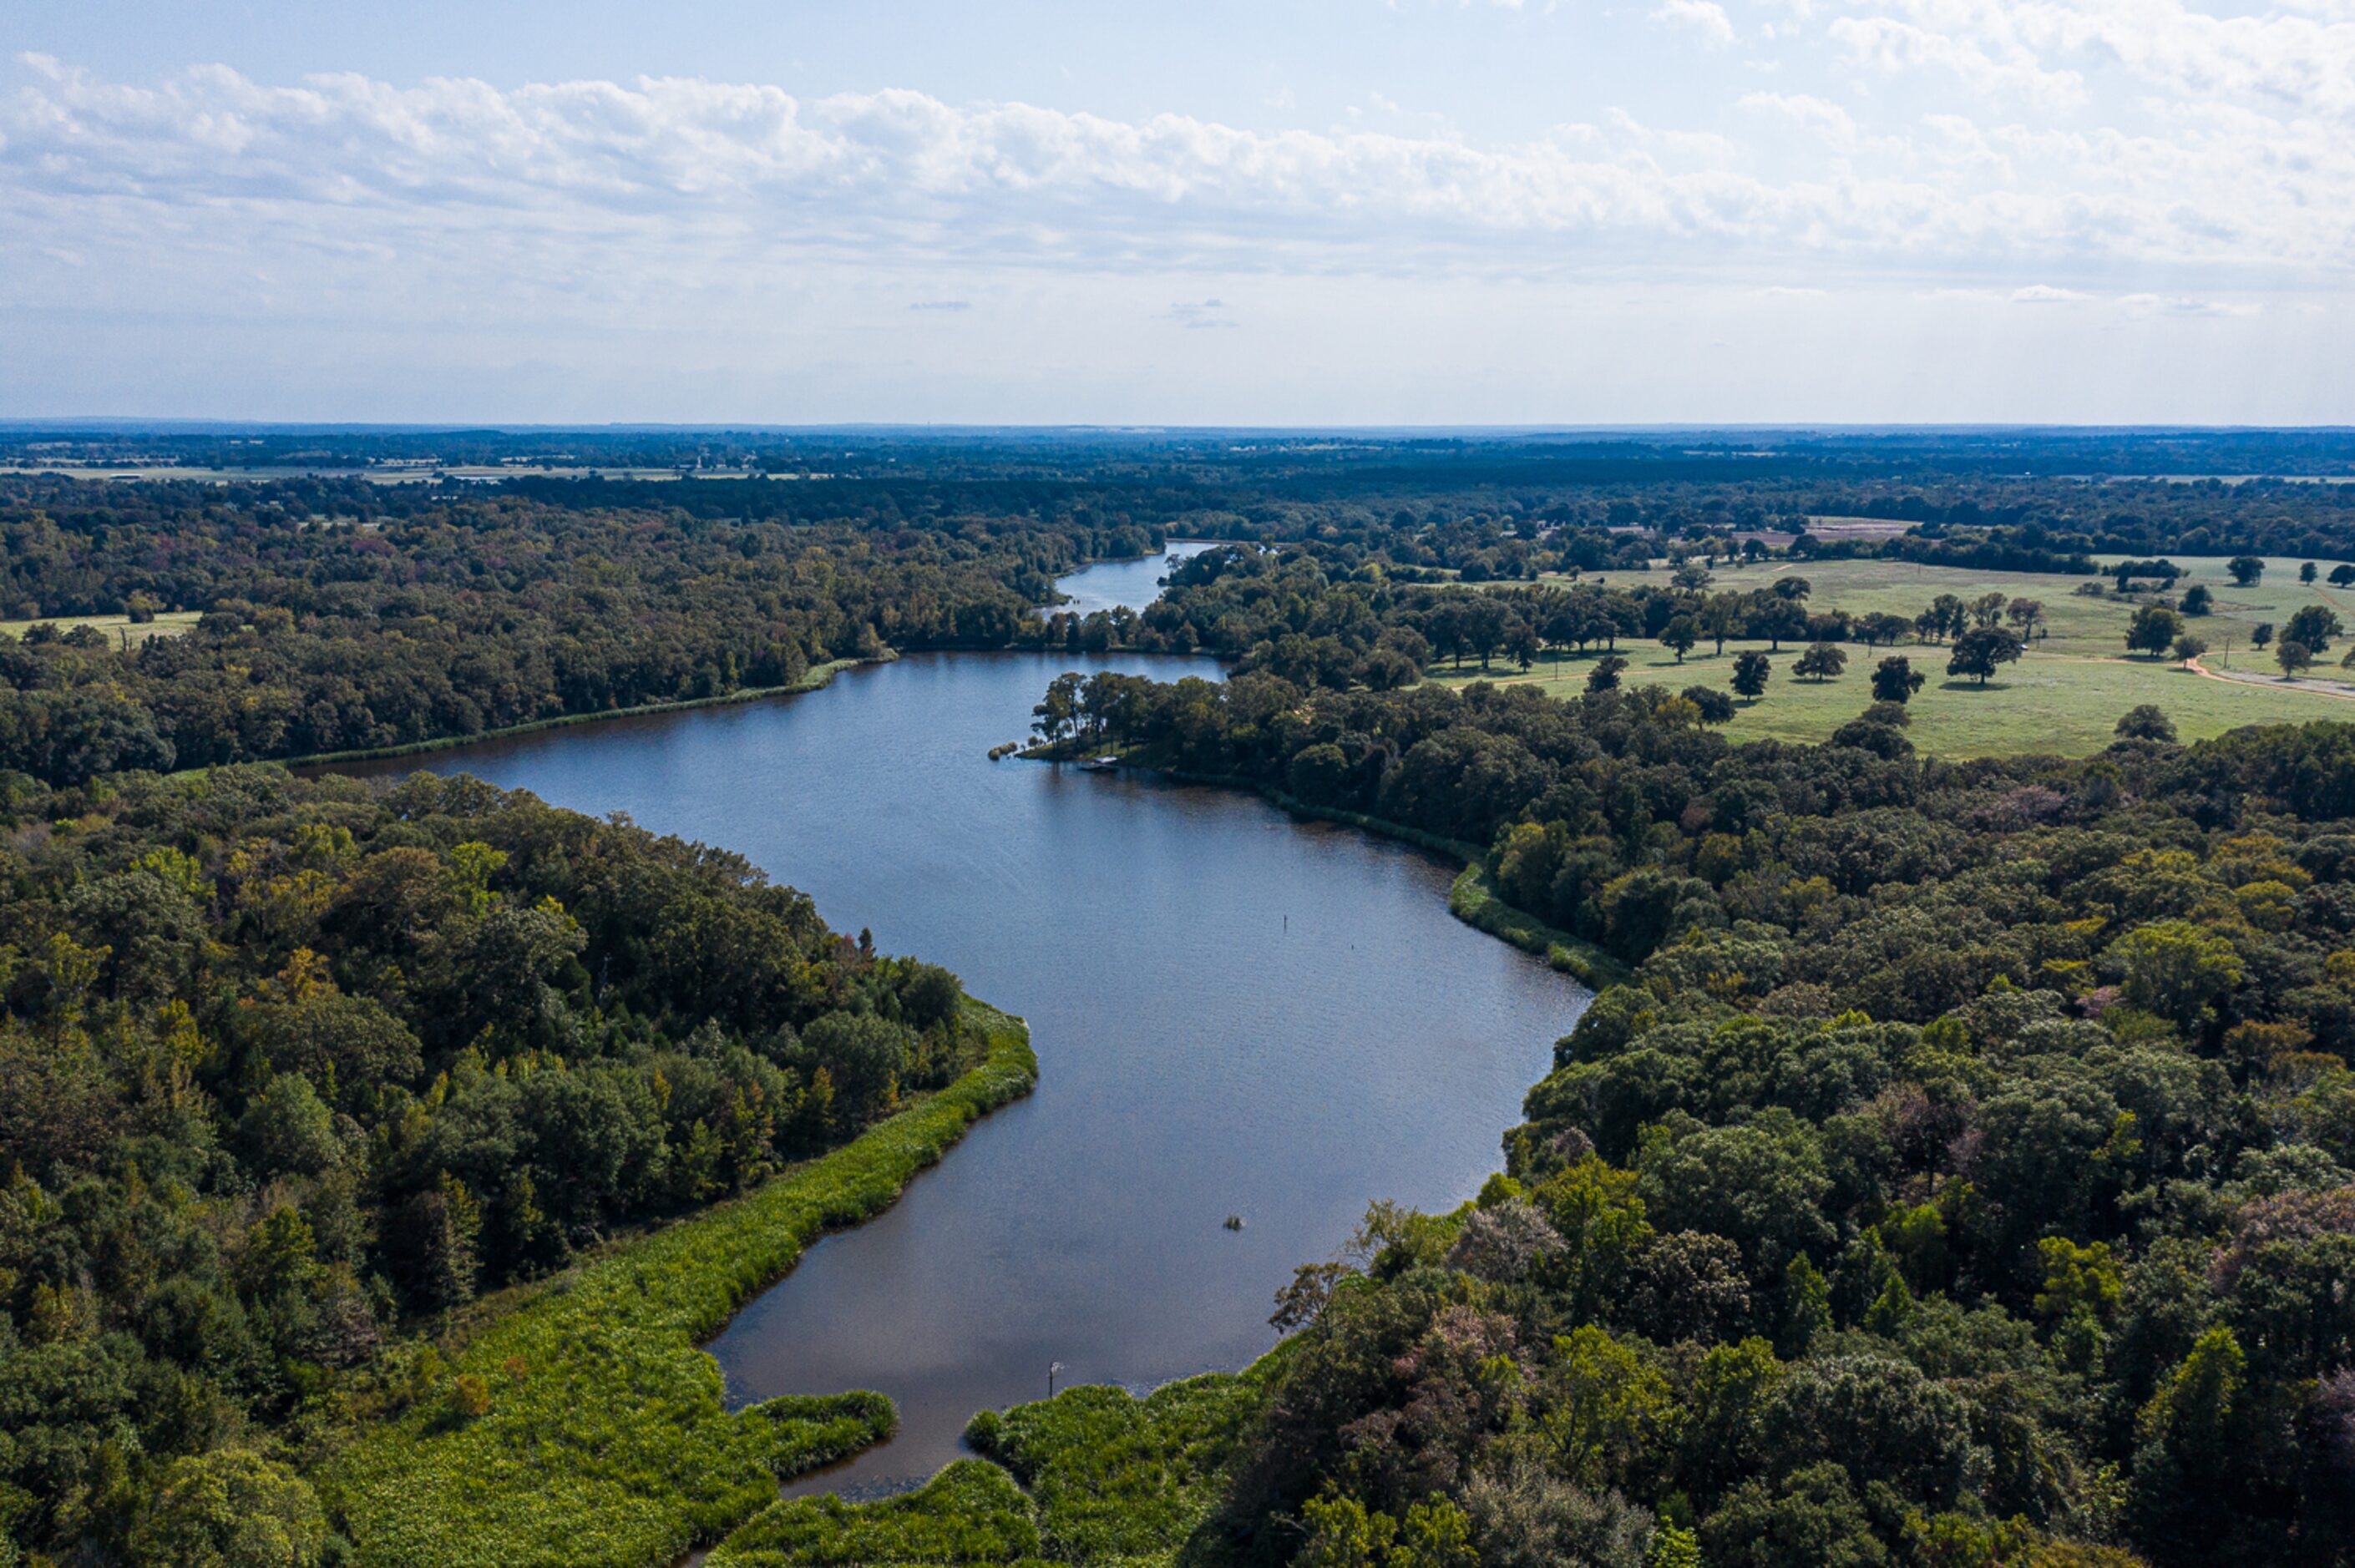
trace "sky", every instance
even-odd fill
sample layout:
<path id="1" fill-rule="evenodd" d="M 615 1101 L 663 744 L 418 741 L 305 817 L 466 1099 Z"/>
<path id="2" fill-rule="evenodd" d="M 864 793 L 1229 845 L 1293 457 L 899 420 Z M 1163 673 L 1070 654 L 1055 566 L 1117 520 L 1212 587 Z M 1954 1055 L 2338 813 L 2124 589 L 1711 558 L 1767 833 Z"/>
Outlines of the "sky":
<path id="1" fill-rule="evenodd" d="M 0 11 L 0 414 L 356 421 L 1381 425 L 1790 422 L 2355 423 L 2355 0 L 2250 5 L 2168 0 L 1284 0 L 728 3 L 10 0 Z"/>

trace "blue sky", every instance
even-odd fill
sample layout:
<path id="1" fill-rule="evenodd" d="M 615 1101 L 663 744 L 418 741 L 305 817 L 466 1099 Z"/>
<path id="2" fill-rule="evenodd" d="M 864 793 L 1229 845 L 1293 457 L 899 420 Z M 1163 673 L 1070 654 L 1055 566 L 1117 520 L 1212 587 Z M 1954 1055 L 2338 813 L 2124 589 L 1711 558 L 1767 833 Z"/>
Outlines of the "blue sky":
<path id="1" fill-rule="evenodd" d="M 272 418 L 1447 424 L 1762 420 L 2355 422 L 2355 0 L 2228 6 L 2185 0 L 1199 0 L 1188 5 L 224 5 L 15 0 L 0 23 L 0 416 L 105 414 Z"/>

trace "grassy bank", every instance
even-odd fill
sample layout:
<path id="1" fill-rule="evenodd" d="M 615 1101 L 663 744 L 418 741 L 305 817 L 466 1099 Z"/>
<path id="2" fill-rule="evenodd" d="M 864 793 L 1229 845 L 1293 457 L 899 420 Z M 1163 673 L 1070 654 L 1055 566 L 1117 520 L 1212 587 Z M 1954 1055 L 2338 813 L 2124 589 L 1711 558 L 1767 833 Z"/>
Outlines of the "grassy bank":
<path id="1" fill-rule="evenodd" d="M 1036 1080 L 1036 1063 L 1023 1022 L 974 1002 L 967 1004 L 989 1044 L 984 1063 L 945 1089 L 755 1191 L 579 1267 L 454 1351 L 451 1379 L 402 1415 L 376 1427 L 323 1467 L 316 1479 L 331 1510 L 370 1568 L 500 1568 L 523 1563 L 554 1568 L 650 1568 L 725 1531 L 773 1499 L 777 1478 L 830 1462 L 889 1435 L 890 1403 L 871 1394 L 774 1400 L 731 1415 L 724 1407 L 720 1369 L 699 1347 L 748 1299 L 786 1272 L 822 1231 L 867 1219 L 890 1203 L 911 1177 L 938 1160 L 979 1117 L 1025 1094 Z M 488 1402 L 480 1414 L 460 1414 L 464 1392 L 477 1385 Z"/>
<path id="2" fill-rule="evenodd" d="M 1543 922 L 1507 903 L 1481 857 L 1471 859 L 1450 889 L 1450 912 L 1465 923 L 1545 959 L 1552 967 L 1598 991 L 1628 977 L 1627 967 L 1593 945 Z"/>
<path id="3" fill-rule="evenodd" d="M 986 1459 L 959 1460 L 917 1491 L 879 1502 L 852 1505 L 828 1495 L 777 1502 L 728 1538 L 708 1561 L 709 1568 L 779 1568 L 805 1563 L 1119 1563 L 1145 1568 L 1187 1557 L 1219 1495 L 1218 1483 L 1257 1404 L 1269 1357 L 1242 1373 L 1207 1375 L 1164 1386 L 1141 1400 L 1118 1388 L 1084 1385 L 1047 1401 L 977 1414 L 966 1436 Z"/>
<path id="4" fill-rule="evenodd" d="M 466 735 L 445 736 L 383 747 L 361 748 L 282 759 L 287 767 L 322 766 L 389 759 L 432 753 L 515 736 L 612 720 L 707 708 L 815 691 L 829 683 L 842 671 L 867 663 L 886 662 L 899 658 L 895 652 L 888 651 L 875 659 L 842 659 L 814 666 L 799 681 L 777 686 L 741 689 L 727 694 L 597 712 L 562 715 Z"/>

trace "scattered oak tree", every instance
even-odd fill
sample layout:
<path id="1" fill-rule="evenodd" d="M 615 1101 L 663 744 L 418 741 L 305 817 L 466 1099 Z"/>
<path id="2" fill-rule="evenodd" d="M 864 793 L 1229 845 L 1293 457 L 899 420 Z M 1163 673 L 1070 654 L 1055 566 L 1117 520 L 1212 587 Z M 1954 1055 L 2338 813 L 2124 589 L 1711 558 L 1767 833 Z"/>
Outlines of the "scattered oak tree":
<path id="1" fill-rule="evenodd" d="M 1737 654 L 1733 664 L 1731 683 L 1736 694 L 1754 701 L 1764 694 L 1771 674 L 1771 662 L 1765 654 L 1753 650 Z"/>
<path id="2" fill-rule="evenodd" d="M 1844 671 L 1848 657 L 1844 650 L 1833 642 L 1818 641 L 1801 652 L 1793 664 L 1794 673 L 1821 683 L 1826 679 L 1837 677 Z"/>
<path id="3" fill-rule="evenodd" d="M 1971 675 L 1981 687 L 2005 663 L 2015 662 L 2021 656 L 2020 643 L 2009 632 L 1992 627 L 1979 627 L 1966 632 L 1954 641 L 1947 668 L 1948 675 Z"/>

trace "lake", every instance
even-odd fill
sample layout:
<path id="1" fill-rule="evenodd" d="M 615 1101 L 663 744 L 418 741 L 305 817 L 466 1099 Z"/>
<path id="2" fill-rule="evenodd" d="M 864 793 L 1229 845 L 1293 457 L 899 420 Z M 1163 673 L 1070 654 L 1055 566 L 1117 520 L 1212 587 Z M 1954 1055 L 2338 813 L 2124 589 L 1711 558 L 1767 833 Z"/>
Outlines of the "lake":
<path id="1" fill-rule="evenodd" d="M 1040 612 L 1084 616 L 1121 606 L 1141 609 L 1159 596 L 1161 577 L 1177 563 L 1216 546 L 1213 541 L 1169 541 L 1164 554 L 1125 561 L 1104 562 L 1059 579 L 1057 587 L 1069 597 L 1069 601 Z"/>
<path id="2" fill-rule="evenodd" d="M 1203 1371 L 1239 1369 L 1273 1345 L 1272 1297 L 1297 1265 L 1332 1257 L 1374 1198 L 1444 1209 L 1474 1194 L 1587 994 L 1542 963 L 1453 920 L 1445 905 L 1454 865 L 1397 842 L 1327 824 L 1298 822 L 1252 795 L 986 756 L 1026 731 L 1032 704 L 1063 669 L 1217 676 L 1208 659 L 1018 653 L 917 655 L 847 672 L 825 689 L 795 697 L 625 719 L 493 741 L 423 759 L 595 815 L 622 810 L 647 828 L 729 847 L 810 894 L 833 927 L 955 969 L 973 993 L 1028 1019 L 1042 1068 L 1036 1094 L 986 1119 L 881 1217 L 814 1245 L 794 1273 L 748 1306 L 712 1345 L 734 1401 L 872 1387 L 899 1402 L 896 1439 L 797 1488 L 863 1495 L 922 1480 L 960 1453 L 960 1432 L 974 1412 L 1044 1396 L 1050 1379 L 1147 1386 Z M 1166 561 L 1090 567 L 1064 582 L 1087 607 L 1148 600 Z M 348 771 L 404 774 L 421 764 L 407 758 Z"/>

